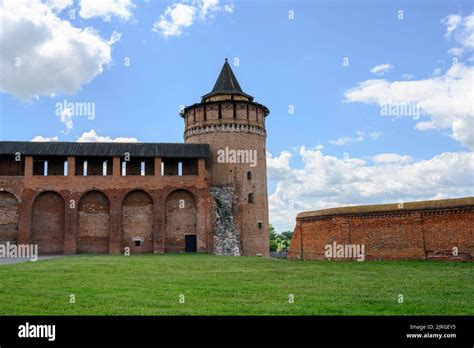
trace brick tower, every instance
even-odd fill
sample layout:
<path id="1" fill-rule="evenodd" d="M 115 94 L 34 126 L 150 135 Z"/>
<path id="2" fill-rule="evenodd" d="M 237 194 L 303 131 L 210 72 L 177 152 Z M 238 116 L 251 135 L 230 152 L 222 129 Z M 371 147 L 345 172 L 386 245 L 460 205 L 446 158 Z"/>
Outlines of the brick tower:
<path id="1" fill-rule="evenodd" d="M 221 211 L 216 211 L 213 226 L 214 241 L 213 248 L 216 254 L 269 256 L 268 208 L 266 162 L 266 142 L 265 119 L 269 112 L 268 108 L 261 104 L 254 102 L 253 97 L 243 92 L 229 64 L 226 59 L 218 78 L 211 92 L 201 97 L 201 102 L 186 107 L 181 114 L 185 123 L 184 142 L 189 143 L 210 144 L 212 157 L 210 170 L 212 174 L 211 191 L 217 207 Z"/>

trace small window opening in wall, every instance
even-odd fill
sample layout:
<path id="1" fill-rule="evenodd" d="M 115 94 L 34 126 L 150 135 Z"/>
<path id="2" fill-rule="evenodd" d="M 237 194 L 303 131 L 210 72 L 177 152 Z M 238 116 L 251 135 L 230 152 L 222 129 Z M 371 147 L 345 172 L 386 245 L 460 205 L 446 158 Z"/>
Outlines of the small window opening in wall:
<path id="1" fill-rule="evenodd" d="M 141 176 L 145 176 L 145 163 L 143 160 L 141 163 L 140 174 Z"/>
<path id="2" fill-rule="evenodd" d="M 134 242 L 134 246 L 137 247 L 141 247 L 142 243 L 142 239 L 137 237 L 136 237 L 131 240 Z"/>
<path id="3" fill-rule="evenodd" d="M 67 176 L 68 174 L 68 164 L 67 160 L 65 161 L 64 162 L 63 172 L 64 176 Z"/>
<path id="4" fill-rule="evenodd" d="M 207 121 L 207 108 L 205 104 L 204 107 L 204 121 Z"/>
<path id="5" fill-rule="evenodd" d="M 262 229 L 263 227 L 263 222 L 259 221 L 258 220 L 257 226 L 258 224 L 258 229 Z"/>
<path id="6" fill-rule="evenodd" d="M 161 162 L 161 176 L 164 176 L 164 162 Z"/>
<path id="7" fill-rule="evenodd" d="M 220 104 L 218 104 L 218 119 L 222 119 L 222 105 Z"/>
<path id="8" fill-rule="evenodd" d="M 88 174 L 88 165 L 87 161 L 84 161 L 83 164 L 83 176 L 87 176 Z"/>
<path id="9" fill-rule="evenodd" d="M 233 118 L 236 118 L 237 114 L 237 107 L 236 103 L 233 103 Z"/>
<path id="10" fill-rule="evenodd" d="M 247 120 L 249 120 L 249 104 L 246 105 Z"/>
<path id="11" fill-rule="evenodd" d="M 178 162 L 178 176 L 182 176 L 183 174 L 183 162 L 179 161 L 181 162 Z"/>
<path id="12" fill-rule="evenodd" d="M 253 204 L 254 202 L 254 195 L 253 193 L 249 193 L 248 196 L 248 203 Z"/>
<path id="13" fill-rule="evenodd" d="M 103 176 L 107 176 L 107 161 L 106 159 L 103 163 L 102 168 L 102 174 Z"/>
<path id="14" fill-rule="evenodd" d="M 48 176 L 48 162 L 46 159 L 44 162 L 44 173 L 43 171 L 44 176 Z"/>
<path id="15" fill-rule="evenodd" d="M 193 122 L 196 122 L 196 110 L 194 107 L 193 112 Z"/>
<path id="16" fill-rule="evenodd" d="M 253 172 L 249 171 L 247 173 L 247 180 L 252 180 L 252 173 Z"/>
<path id="17" fill-rule="evenodd" d="M 126 176 L 126 161 L 123 161 L 122 163 L 121 174 L 122 176 Z"/>

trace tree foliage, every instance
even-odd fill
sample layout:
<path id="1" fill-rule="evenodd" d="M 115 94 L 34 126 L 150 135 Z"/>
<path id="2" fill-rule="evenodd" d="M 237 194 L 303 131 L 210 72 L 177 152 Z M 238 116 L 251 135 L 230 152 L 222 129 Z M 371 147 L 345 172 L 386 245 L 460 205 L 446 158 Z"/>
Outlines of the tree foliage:
<path id="1" fill-rule="evenodd" d="M 279 252 L 284 251 L 288 251 L 291 241 L 292 233 L 294 232 L 288 231 L 282 232 L 281 234 L 277 233 L 276 230 L 273 225 L 269 224 L 270 246 L 270 251 L 277 251 Z"/>

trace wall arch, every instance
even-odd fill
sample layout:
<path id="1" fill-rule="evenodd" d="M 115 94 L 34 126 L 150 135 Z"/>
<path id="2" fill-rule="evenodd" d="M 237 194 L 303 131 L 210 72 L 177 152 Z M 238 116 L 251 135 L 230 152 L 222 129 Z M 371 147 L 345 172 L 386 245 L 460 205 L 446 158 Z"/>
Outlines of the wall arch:
<path id="1" fill-rule="evenodd" d="M 1 191 L 0 194 L 0 244 L 6 244 L 7 242 L 11 244 L 17 244 L 18 236 L 19 207 L 18 199 L 11 193 L 5 191 Z"/>
<path id="2" fill-rule="evenodd" d="M 61 195 L 56 192 L 50 191 L 46 191 L 37 195 L 33 203 L 32 215 L 31 238 L 31 242 L 38 245 L 38 252 L 41 254 L 62 254 L 64 250 L 65 220 L 65 207 L 64 200 Z"/>
<path id="3" fill-rule="evenodd" d="M 122 248 L 129 247 L 131 253 L 149 253 L 153 251 L 153 201 L 151 197 L 147 192 L 140 190 L 135 190 L 127 194 L 123 200 L 122 209 Z"/>
<path id="4" fill-rule="evenodd" d="M 172 191 L 167 197 L 165 205 L 166 214 L 165 233 L 165 252 L 185 252 L 186 235 L 195 235 L 197 240 L 196 231 L 196 201 L 194 195 L 190 192 L 183 189 Z"/>
<path id="5" fill-rule="evenodd" d="M 76 240 L 77 253 L 108 253 L 109 249 L 110 219 L 110 203 L 108 197 L 100 191 L 95 190 L 86 192 L 80 199 L 78 209 L 78 226 Z"/>

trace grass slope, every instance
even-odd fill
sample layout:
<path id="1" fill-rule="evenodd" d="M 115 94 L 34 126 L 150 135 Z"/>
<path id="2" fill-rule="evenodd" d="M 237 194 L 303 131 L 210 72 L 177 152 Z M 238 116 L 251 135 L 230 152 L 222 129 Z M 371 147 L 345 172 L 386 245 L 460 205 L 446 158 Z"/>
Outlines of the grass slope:
<path id="1" fill-rule="evenodd" d="M 379 261 L 361 262 L 293 261 L 247 257 L 227 257 L 199 254 L 175 255 L 120 256 L 103 255 L 66 257 L 57 259 L 0 266 L 0 315 L 404 315 L 474 315 L 474 263 L 453 263 L 430 261 Z M 69 294 L 75 294 L 76 304 L 69 303 Z M 404 294 L 404 304 L 398 304 L 398 294 Z M 294 294 L 295 303 L 288 303 L 289 294 Z M 185 295 L 185 304 L 179 303 L 180 293 Z"/>

